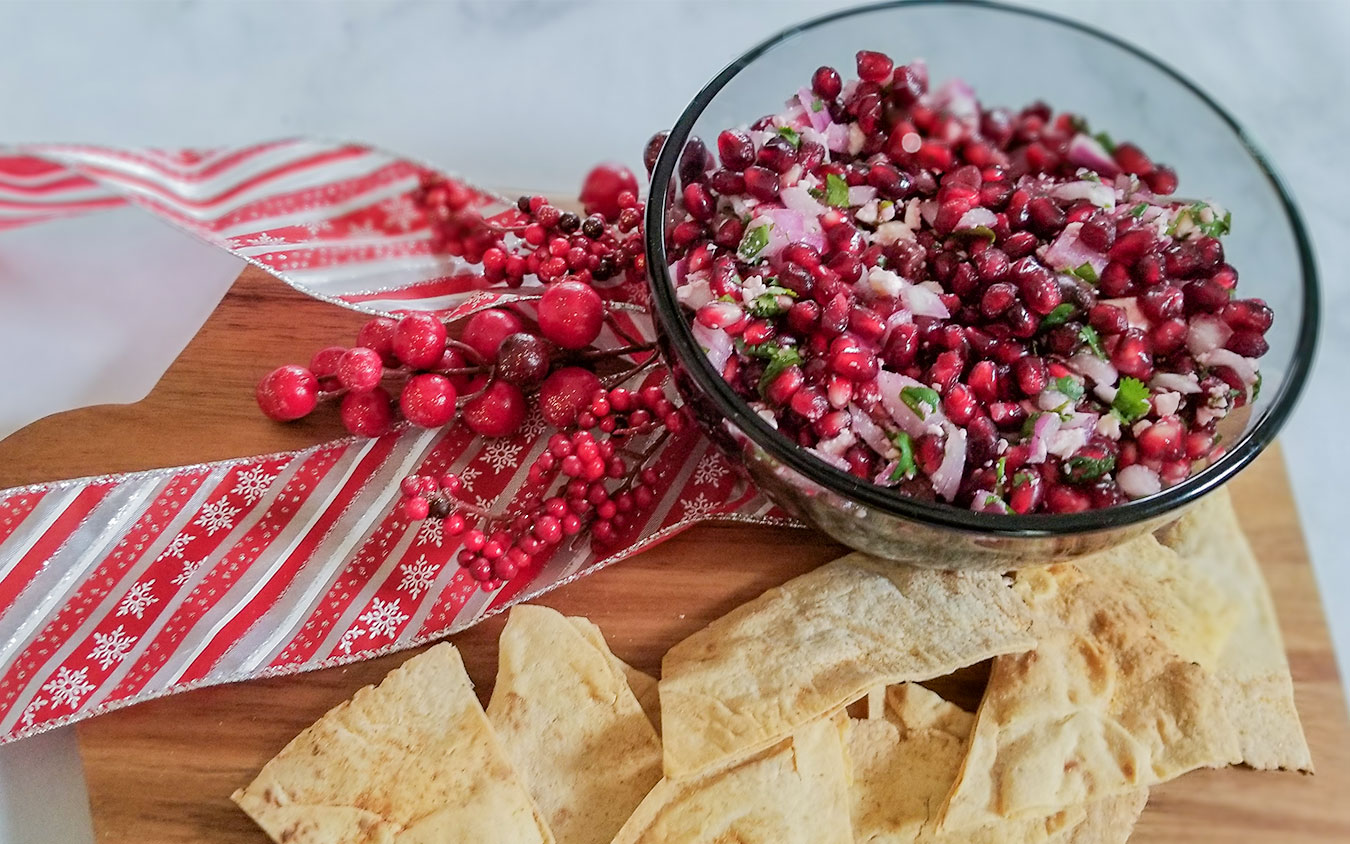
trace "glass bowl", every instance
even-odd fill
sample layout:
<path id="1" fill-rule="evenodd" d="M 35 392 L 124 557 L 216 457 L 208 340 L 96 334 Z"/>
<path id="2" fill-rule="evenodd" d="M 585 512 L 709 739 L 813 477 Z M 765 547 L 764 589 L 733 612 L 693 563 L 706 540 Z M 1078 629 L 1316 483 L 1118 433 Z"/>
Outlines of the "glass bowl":
<path id="1" fill-rule="evenodd" d="M 1297 210 L 1278 177 L 1236 122 L 1203 91 L 1155 58 L 1106 33 L 1043 13 L 982 2 L 909 0 L 842 11 L 785 30 L 740 56 L 703 88 L 679 117 L 655 164 L 646 221 L 646 246 L 653 306 L 663 350 L 674 371 L 677 386 L 709 435 L 772 501 L 845 544 L 882 557 L 932 568 L 1006 569 L 1080 556 L 1159 528 L 1245 467 L 1269 444 L 1288 417 L 1305 382 L 1312 361 L 1318 317 L 1317 285 L 1311 248 Z M 1136 143 L 1180 174 L 1179 195 L 1213 199 L 1232 211 L 1233 232 L 1224 239 L 1228 261 L 1240 270 L 1240 295 L 1265 298 L 1276 314 L 1262 362 L 1263 384 L 1246 426 L 1213 465 L 1158 494 L 1105 509 L 1072 514 L 1007 515 L 984 513 L 904 497 L 828 465 L 781 435 L 740 400 L 709 363 L 677 302 L 663 235 L 679 156 L 691 135 L 712 142 L 720 131 L 777 111 L 819 65 L 829 64 L 852 76 L 856 50 L 884 51 L 900 63 L 924 57 L 935 85 L 956 76 L 972 84 L 982 103 L 1019 107 L 1038 99 L 1084 116 L 1095 129 Z"/>

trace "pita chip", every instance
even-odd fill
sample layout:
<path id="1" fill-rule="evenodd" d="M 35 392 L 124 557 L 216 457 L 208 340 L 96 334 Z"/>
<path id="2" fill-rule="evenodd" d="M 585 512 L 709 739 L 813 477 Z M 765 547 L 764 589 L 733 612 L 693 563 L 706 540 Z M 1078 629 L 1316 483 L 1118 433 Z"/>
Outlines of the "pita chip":
<path id="1" fill-rule="evenodd" d="M 806 725 L 788 740 L 736 766 L 702 777 L 675 781 L 663 779 L 643 801 L 612 843 L 618 844 L 853 844 L 848 808 L 847 767 L 839 718 L 826 718 Z"/>
<path id="2" fill-rule="evenodd" d="M 626 680 L 636 699 L 658 733 L 660 732 L 660 721 L 658 687 L 658 679 L 629 665 L 611 652 L 599 627 L 587 619 L 580 617 L 568 617 L 568 621 L 572 623 L 585 638 L 602 651 Z"/>
<path id="3" fill-rule="evenodd" d="M 807 724 L 841 708 L 876 686 L 932 678 L 999 654 L 1024 651 L 1032 647 L 1030 612 L 999 573 L 953 572 L 908 568 L 854 553 L 774 588 L 676 645 L 665 655 L 660 686 L 666 778 L 677 779 L 717 770 L 773 746 Z"/>
<path id="4" fill-rule="evenodd" d="M 1015 585 L 1040 617 L 1040 640 L 1034 651 L 996 658 L 972 734 L 970 747 L 940 819 L 944 830 L 969 829 L 1004 820 L 1046 816 L 1065 807 L 1121 796 L 1197 768 L 1226 765 L 1239 759 L 1238 741 L 1226 714 L 1218 681 L 1207 669 L 1177 654 L 1166 638 L 1168 633 L 1151 620 L 1147 604 L 1113 578 L 1090 577 L 1095 560 L 1090 556 L 1076 565 L 1057 565 L 1019 571 Z M 1147 536 L 1097 556 L 1131 559 L 1167 551 Z"/>
<path id="5" fill-rule="evenodd" d="M 1116 823 L 1127 837 L 1134 822 L 1122 818 L 1120 809 L 1142 804 L 1138 795 L 1147 793 L 1146 788 L 1122 797 L 1068 808 L 1045 817 L 1003 822 L 975 829 L 943 832 L 936 828 L 936 812 L 949 791 L 961 765 L 974 717 L 919 685 L 903 684 L 887 689 L 888 713 L 885 719 L 852 721 L 848 737 L 849 756 L 852 762 L 851 809 L 855 841 L 859 844 L 1081 844 L 1105 844 L 1112 839 L 1104 835 L 1104 824 Z"/>
<path id="6" fill-rule="evenodd" d="M 1313 764 L 1295 705 L 1289 666 L 1275 613 L 1273 601 L 1257 561 L 1243 533 L 1227 489 L 1221 489 L 1203 499 L 1175 524 L 1160 533 L 1160 539 L 1178 554 L 1184 566 L 1215 584 L 1214 597 L 1237 609 L 1233 631 L 1220 648 L 1215 667 L 1227 714 L 1238 734 L 1243 762 L 1257 769 L 1288 769 L 1312 772 Z"/>
<path id="7" fill-rule="evenodd" d="M 569 619 L 549 608 L 522 604 L 513 608 L 499 641 L 499 669 L 487 716 L 512 762 L 560 844 L 607 844 L 661 776 L 660 741 L 601 637 L 598 645 Z"/>
<path id="8" fill-rule="evenodd" d="M 510 764 L 481 709 L 456 648 L 443 643 L 407 661 L 375 687 L 365 687 L 300 734 L 262 769 L 255 781 L 231 798 L 275 840 L 289 844 L 415 844 L 450 841 L 490 841 L 506 844 L 550 844 L 555 840 Z"/>

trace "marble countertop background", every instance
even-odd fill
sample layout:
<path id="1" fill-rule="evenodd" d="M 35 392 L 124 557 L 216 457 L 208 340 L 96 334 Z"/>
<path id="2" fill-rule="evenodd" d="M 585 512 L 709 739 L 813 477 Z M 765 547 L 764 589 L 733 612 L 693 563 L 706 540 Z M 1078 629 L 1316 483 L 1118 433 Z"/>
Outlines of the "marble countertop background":
<path id="1" fill-rule="evenodd" d="M 491 184 L 573 192 L 589 164 L 608 157 L 640 168 L 640 149 L 653 130 L 670 124 L 700 85 L 743 49 L 791 23 L 852 4 L 829 0 L 715 2 L 711 0 L 376 2 L 51 2 L 0 0 L 0 30 L 11 35 L 0 55 L 0 142 L 68 141 L 165 147 L 226 145 L 297 133 L 375 142 Z M 1350 455 L 1344 420 L 1350 419 L 1350 278 L 1350 176 L 1342 159 L 1350 129 L 1350 5 L 1344 0 L 1061 0 L 1027 3 L 1107 30 L 1164 59 L 1226 106 L 1266 151 L 1291 188 L 1311 228 L 1324 286 L 1321 348 L 1312 383 L 1282 439 L 1344 675 L 1350 675 L 1350 576 L 1343 539 Z M 0 749 L 0 842 L 83 844 L 92 835 L 73 735 L 68 729 Z"/>

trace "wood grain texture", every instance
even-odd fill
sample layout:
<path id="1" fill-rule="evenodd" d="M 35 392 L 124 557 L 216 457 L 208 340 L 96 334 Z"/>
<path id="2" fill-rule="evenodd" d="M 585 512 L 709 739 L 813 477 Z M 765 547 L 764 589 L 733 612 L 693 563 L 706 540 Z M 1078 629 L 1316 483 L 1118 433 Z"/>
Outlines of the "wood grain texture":
<path id="1" fill-rule="evenodd" d="M 362 317 L 309 299 L 252 269 L 241 276 L 218 309 L 149 397 L 135 405 L 83 409 L 40 421 L 0 443 L 0 486 L 114 470 L 132 470 L 312 445 L 341 433 L 334 414 L 326 411 L 300 424 L 279 427 L 260 418 L 251 399 L 254 380 L 280 361 L 303 361 L 317 347 L 353 335 Z M 78 729 L 96 830 L 101 844 L 204 842 L 262 844 L 266 839 L 227 798 L 286 742 L 330 708 L 401 663 L 410 652 L 352 666 L 180 694 L 84 722 Z M 1321 606 L 1278 451 L 1273 448 L 1233 483 L 1235 499 L 1274 592 L 1295 678 L 1297 698 L 1319 774 L 1313 777 L 1234 770 L 1196 772 L 1155 790 L 1133 841 L 1145 844 L 1192 842 L 1319 844 L 1350 841 L 1350 727 Z M 660 657 L 670 645 L 760 592 L 841 554 L 841 548 L 816 532 L 730 526 L 700 527 L 629 561 L 556 591 L 540 601 L 569 614 L 585 615 L 601 626 L 617 655 L 650 672 L 659 671 Z M 484 701 L 491 690 L 501 617 L 453 638 Z M 968 703 L 977 694 L 982 672 L 974 670 L 951 690 Z"/>

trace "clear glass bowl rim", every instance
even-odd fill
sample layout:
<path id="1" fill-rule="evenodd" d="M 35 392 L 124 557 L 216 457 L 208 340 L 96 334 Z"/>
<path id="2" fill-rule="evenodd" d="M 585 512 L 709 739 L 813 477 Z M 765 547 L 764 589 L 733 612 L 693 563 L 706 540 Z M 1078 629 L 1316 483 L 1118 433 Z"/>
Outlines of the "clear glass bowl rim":
<path id="1" fill-rule="evenodd" d="M 1001 536 L 1046 536 L 1098 531 L 1143 522 L 1180 508 L 1214 490 L 1249 464 L 1274 438 L 1291 413 L 1305 385 L 1312 364 L 1320 316 L 1317 273 L 1312 249 L 1301 215 L 1278 174 L 1239 123 L 1207 93 L 1158 58 L 1117 37 L 1077 21 L 1040 11 L 983 0 L 891 0 L 828 13 L 783 30 L 740 55 L 704 86 L 680 115 L 662 148 L 653 170 L 645 221 L 645 241 L 649 283 L 656 322 L 693 382 L 737 428 L 774 458 L 814 482 L 853 501 L 891 515 L 958 530 Z M 806 453 L 753 412 L 712 367 L 696 340 L 675 296 L 664 243 L 666 203 L 656 199 L 666 196 L 681 152 L 702 112 L 736 74 L 767 52 L 795 36 L 828 23 L 885 10 L 921 6 L 984 8 L 1049 22 L 1107 42 L 1158 69 L 1207 105 L 1233 132 L 1272 187 L 1291 226 L 1298 251 L 1302 284 L 1302 313 L 1289 370 L 1268 410 L 1214 465 L 1155 495 L 1112 507 L 1079 513 L 1026 515 L 979 513 L 950 505 L 909 498 L 861 480 Z"/>

